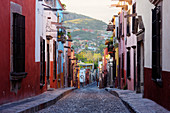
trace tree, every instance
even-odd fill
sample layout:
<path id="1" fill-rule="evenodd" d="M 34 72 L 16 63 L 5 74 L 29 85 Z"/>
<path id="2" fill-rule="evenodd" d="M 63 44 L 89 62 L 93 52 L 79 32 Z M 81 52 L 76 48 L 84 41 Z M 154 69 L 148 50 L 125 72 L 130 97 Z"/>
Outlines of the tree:
<path id="1" fill-rule="evenodd" d="M 85 50 L 88 50 L 88 45 L 86 43 L 85 48 Z"/>

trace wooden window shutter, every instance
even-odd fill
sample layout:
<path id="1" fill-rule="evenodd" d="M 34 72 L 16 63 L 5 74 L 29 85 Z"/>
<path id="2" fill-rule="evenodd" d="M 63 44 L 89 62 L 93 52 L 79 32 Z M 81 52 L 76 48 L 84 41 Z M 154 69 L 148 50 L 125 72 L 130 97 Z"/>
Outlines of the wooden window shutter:
<path id="1" fill-rule="evenodd" d="M 25 72 L 25 16 L 21 15 L 17 13 L 13 13 L 13 57 L 14 55 L 13 62 L 13 66 L 14 72 Z"/>

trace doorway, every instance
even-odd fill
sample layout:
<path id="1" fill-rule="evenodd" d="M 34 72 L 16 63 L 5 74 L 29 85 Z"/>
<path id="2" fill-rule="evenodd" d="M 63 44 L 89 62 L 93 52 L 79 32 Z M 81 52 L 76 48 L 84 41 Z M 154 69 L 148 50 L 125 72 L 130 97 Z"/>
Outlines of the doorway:
<path id="1" fill-rule="evenodd" d="M 138 40 L 137 47 L 137 57 L 138 55 L 137 60 L 137 91 L 135 92 L 140 93 L 142 93 L 143 95 L 144 91 L 144 45 L 143 40 L 139 41 Z"/>
<path id="2" fill-rule="evenodd" d="M 49 40 L 47 40 L 47 89 L 50 89 L 50 48 L 49 50 L 50 46 L 49 48 L 50 44 L 49 46 Z"/>

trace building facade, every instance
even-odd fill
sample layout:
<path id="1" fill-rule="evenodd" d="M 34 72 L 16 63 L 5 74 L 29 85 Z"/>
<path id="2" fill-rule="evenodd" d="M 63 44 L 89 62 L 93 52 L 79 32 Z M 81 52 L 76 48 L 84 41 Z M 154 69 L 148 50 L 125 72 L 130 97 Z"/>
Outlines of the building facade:
<path id="1" fill-rule="evenodd" d="M 117 7 L 121 7 L 121 11 L 117 15 L 119 22 L 116 22 L 120 25 L 115 24 L 114 30 L 119 31 L 114 33 L 118 34 L 119 47 L 119 51 L 118 80 L 118 88 L 125 89 L 133 90 L 137 93 L 142 93 L 144 98 L 148 98 L 154 101 L 163 106 L 169 110 L 170 108 L 169 104 L 170 102 L 169 98 L 170 94 L 170 90 L 168 85 L 170 84 L 169 75 L 169 59 L 168 44 L 169 40 L 168 36 L 170 35 L 168 31 L 169 22 L 169 13 L 167 13 L 170 9 L 168 4 L 170 4 L 168 0 L 123 0 L 123 2 L 118 2 L 118 4 L 114 4 L 111 6 Z M 120 80 L 119 78 L 120 75 Z"/>
<path id="2" fill-rule="evenodd" d="M 170 73 L 169 58 L 170 54 L 168 50 L 169 45 L 169 41 L 170 41 L 168 37 L 170 36 L 169 29 L 169 25 L 170 18 L 169 20 L 170 14 L 167 12 L 170 11 L 170 10 L 169 6 L 170 2 L 169 0 L 162 0 L 164 1 L 158 0 L 147 0 L 139 1 L 141 0 L 136 0 L 136 9 L 138 16 L 139 14 L 138 18 L 139 20 L 139 16 L 142 16 L 143 23 L 145 28 L 144 33 L 143 39 L 144 51 L 144 97 L 147 98 L 154 100 L 154 101 L 163 106 L 169 110 L 170 110 L 170 100 L 168 99 L 170 96 L 170 88 L 168 85 L 170 84 L 170 80 L 169 71 Z M 141 36 L 138 36 L 137 39 L 139 40 Z M 140 7 L 142 6 L 146 6 L 144 8 Z M 143 10 L 140 9 L 142 8 Z"/>
<path id="3" fill-rule="evenodd" d="M 33 0 L 28 1 L 26 0 L 21 1 L 17 0 L 4 0 L 0 2 L 2 4 L 0 8 L 1 16 L 0 21 L 1 25 L 0 30 L 1 40 L 0 45 L 1 59 L 0 63 L 1 77 L 2 78 L 0 92 L 0 104 L 3 104 L 9 102 L 14 101 L 32 96 L 37 95 L 45 91 L 46 91 L 46 87 L 42 88 L 40 88 L 40 63 L 36 62 L 35 61 L 35 3 L 37 3 Z"/>

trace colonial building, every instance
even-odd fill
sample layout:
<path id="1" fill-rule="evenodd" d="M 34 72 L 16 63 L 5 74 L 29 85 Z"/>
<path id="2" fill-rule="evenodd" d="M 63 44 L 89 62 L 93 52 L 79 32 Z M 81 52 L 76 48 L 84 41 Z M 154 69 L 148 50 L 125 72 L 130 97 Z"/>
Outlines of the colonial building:
<path id="1" fill-rule="evenodd" d="M 35 47 L 35 61 L 40 63 L 40 72 L 41 70 L 40 77 L 40 88 L 47 87 L 47 89 L 54 88 L 59 88 L 64 87 L 63 72 L 63 58 L 64 46 L 63 44 L 65 41 L 63 34 L 64 36 L 64 30 L 62 30 L 62 10 L 64 9 L 62 6 L 60 1 L 59 0 L 55 1 L 50 1 L 52 2 L 46 1 L 37 1 L 36 4 L 36 28 Z"/>
<path id="2" fill-rule="evenodd" d="M 0 64 L 0 68 L 1 72 L 0 77 L 1 77 L 0 100 L 0 104 L 18 100 L 21 99 L 40 94 L 46 90 L 46 87 L 42 88 L 40 88 L 40 63 L 36 62 L 35 59 L 35 4 L 35 0 L 29 0 L 31 1 L 24 0 L 20 1 L 16 0 L 2 0 L 1 3 L 0 11 L 1 15 L 0 22 L 1 25 L 0 30 L 1 39 L 0 44 L 0 53 L 1 51 L 0 60 L 1 58 Z"/>
<path id="3" fill-rule="evenodd" d="M 168 49 L 170 40 L 169 38 L 170 34 L 169 30 L 170 22 L 169 24 L 170 18 L 170 13 L 167 12 L 170 11 L 170 6 L 169 8 L 170 1 L 168 0 L 136 0 L 136 10 L 138 17 L 138 21 L 139 25 L 138 30 L 139 28 L 141 32 L 138 33 L 137 40 L 138 44 L 137 49 L 138 53 L 137 55 L 140 59 L 138 60 L 142 60 L 144 59 L 144 65 L 139 62 L 137 63 L 140 63 L 140 67 L 137 69 L 140 70 L 142 65 L 144 66 L 144 73 L 143 71 L 144 77 L 144 97 L 147 98 L 151 99 L 155 101 L 159 104 L 170 110 L 170 99 L 169 101 L 170 93 L 170 86 L 169 88 L 170 80 L 170 73 L 169 75 L 170 69 L 170 59 L 169 61 L 170 54 Z M 142 24 L 141 23 L 141 19 L 144 27 L 143 32 L 141 28 L 140 28 Z M 136 73 L 139 74 L 143 74 L 140 72 Z M 144 51 L 141 51 L 143 47 Z M 138 43 L 141 42 L 142 40 L 142 43 Z M 144 58 L 141 57 L 142 55 Z"/>
<path id="4" fill-rule="evenodd" d="M 170 54 L 168 51 L 168 42 L 170 41 L 168 37 L 170 34 L 168 31 L 168 26 L 170 26 L 169 21 L 170 14 L 167 13 L 170 9 L 168 5 L 170 2 L 167 0 L 123 0 L 118 2 L 118 4 L 114 4 L 111 6 L 117 7 L 121 7 L 121 10 L 117 17 L 119 18 L 118 20 L 119 26 L 115 26 L 115 30 L 120 31 L 118 32 L 119 48 L 119 53 L 118 84 L 118 88 L 124 89 L 127 84 L 127 89 L 136 91 L 136 93 L 142 93 L 143 97 L 151 99 L 163 106 L 169 110 L 170 108 L 169 104 L 170 102 L 169 98 L 170 96 L 170 90 L 168 85 L 170 84 L 169 67 L 169 58 Z"/>

